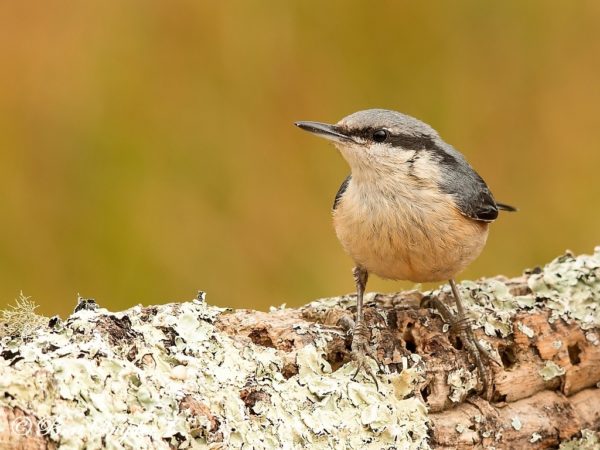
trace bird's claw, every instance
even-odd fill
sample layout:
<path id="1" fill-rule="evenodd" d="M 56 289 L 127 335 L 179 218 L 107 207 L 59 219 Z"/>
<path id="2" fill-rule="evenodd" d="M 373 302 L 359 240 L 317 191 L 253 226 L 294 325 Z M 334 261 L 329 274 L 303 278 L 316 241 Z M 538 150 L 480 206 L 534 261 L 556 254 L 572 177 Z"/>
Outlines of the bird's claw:
<path id="1" fill-rule="evenodd" d="M 482 395 L 489 400 L 490 394 L 489 389 L 491 385 L 490 382 L 491 377 L 483 360 L 492 361 L 496 364 L 499 364 L 479 342 L 475 337 L 470 328 L 468 331 L 464 331 L 461 336 L 465 341 L 465 347 L 469 354 L 475 361 L 482 385 L 481 390 Z"/>
<path id="2" fill-rule="evenodd" d="M 352 379 L 355 380 L 361 369 L 364 369 L 373 381 L 378 391 L 379 390 L 378 381 L 372 367 L 368 360 L 371 359 L 375 361 L 379 369 L 382 370 L 381 364 L 375 356 L 369 345 L 368 332 L 365 323 L 357 323 L 354 329 L 352 344 L 352 351 L 351 356 L 357 367 Z"/>
<path id="3" fill-rule="evenodd" d="M 456 334 L 463 334 L 471 329 L 473 321 L 467 317 L 460 319 L 453 317 L 450 323 L 450 331 Z"/>
<path id="4" fill-rule="evenodd" d="M 499 367 L 502 367 L 502 364 L 484 347 L 481 344 L 477 339 L 473 339 L 473 342 L 479 353 L 486 361 L 487 362 L 491 362 Z"/>
<path id="5" fill-rule="evenodd" d="M 469 350 L 471 354 L 476 360 L 478 356 L 486 360 L 486 362 L 491 362 L 501 367 L 501 365 L 479 341 L 474 335 L 472 329 L 472 320 L 468 318 L 461 319 L 456 319 L 450 323 L 450 328 L 451 332 L 462 337 L 462 338 L 467 340 L 476 348 Z M 473 354 L 476 351 L 478 355 Z"/>

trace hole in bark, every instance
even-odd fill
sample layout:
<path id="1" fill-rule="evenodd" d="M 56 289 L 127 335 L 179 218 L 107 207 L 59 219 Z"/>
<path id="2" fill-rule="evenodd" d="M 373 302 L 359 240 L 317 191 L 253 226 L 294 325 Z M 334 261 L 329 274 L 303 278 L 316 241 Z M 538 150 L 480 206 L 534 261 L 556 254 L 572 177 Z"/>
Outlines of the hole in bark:
<path id="1" fill-rule="evenodd" d="M 505 394 L 501 394 L 501 395 L 497 392 L 495 392 L 492 401 L 497 403 L 506 402 L 507 395 Z"/>
<path id="2" fill-rule="evenodd" d="M 297 374 L 298 374 L 298 368 L 295 363 L 289 362 L 285 363 L 283 367 L 281 372 L 285 379 L 288 379 Z"/>
<path id="3" fill-rule="evenodd" d="M 462 350 L 463 348 L 463 343 L 460 337 L 457 336 L 452 343 L 453 347 L 458 350 Z"/>
<path id="4" fill-rule="evenodd" d="M 414 353 L 418 350 L 416 344 L 412 330 L 414 326 L 414 323 L 410 322 L 406 324 L 406 327 L 403 334 L 403 339 L 405 344 L 405 348 L 412 353 Z"/>
<path id="5" fill-rule="evenodd" d="M 429 385 L 426 385 L 420 392 L 424 402 L 427 402 L 427 400 L 430 394 L 431 394 L 431 390 Z"/>
<path id="6" fill-rule="evenodd" d="M 416 345 L 414 341 L 415 340 L 407 340 L 406 339 L 405 344 L 406 349 L 412 353 L 415 353 L 416 351 Z"/>
<path id="7" fill-rule="evenodd" d="M 253 388 L 243 389 L 240 393 L 240 397 L 241 399 L 249 410 L 250 414 L 254 415 L 258 414 L 252 409 L 259 401 L 270 402 L 270 395 L 262 390 Z"/>
<path id="8" fill-rule="evenodd" d="M 581 350 L 578 344 L 576 344 L 572 346 L 568 346 L 568 353 L 570 361 L 572 365 L 576 365 L 580 363 L 581 362 L 580 358 Z"/>
<path id="9" fill-rule="evenodd" d="M 259 345 L 265 347 L 275 348 L 275 347 L 265 328 L 262 328 L 253 330 L 249 335 L 249 337 L 253 342 L 254 344 Z"/>
<path id="10" fill-rule="evenodd" d="M 4 358 L 6 360 L 12 359 L 19 355 L 19 352 L 14 352 L 11 350 L 5 350 L 0 353 L 0 357 Z"/>
<path id="11" fill-rule="evenodd" d="M 387 323 L 389 328 L 393 330 L 397 329 L 398 327 L 397 312 L 393 309 L 392 309 L 387 316 Z"/>
<path id="12" fill-rule="evenodd" d="M 348 358 L 346 357 L 347 353 L 340 351 L 336 351 L 331 354 L 328 354 L 324 357 L 331 366 L 333 372 L 337 371 L 341 367 L 348 361 Z"/>
<path id="13" fill-rule="evenodd" d="M 398 373 L 402 372 L 403 368 L 401 364 L 397 364 L 391 363 L 393 364 L 389 364 L 388 367 L 392 373 Z"/>
<path id="14" fill-rule="evenodd" d="M 516 363 L 517 359 L 515 351 L 513 347 L 503 347 L 499 349 L 499 354 L 501 358 L 502 363 L 505 369 L 509 369 L 513 367 Z"/>

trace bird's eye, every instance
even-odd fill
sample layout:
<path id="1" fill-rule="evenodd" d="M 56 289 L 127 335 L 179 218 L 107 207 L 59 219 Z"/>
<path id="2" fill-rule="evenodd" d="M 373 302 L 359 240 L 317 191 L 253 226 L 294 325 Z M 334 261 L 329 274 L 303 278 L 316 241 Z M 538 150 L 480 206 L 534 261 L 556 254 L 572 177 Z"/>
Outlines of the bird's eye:
<path id="1" fill-rule="evenodd" d="M 372 137 L 374 141 L 380 143 L 385 141 L 388 137 L 388 131 L 384 129 L 380 129 L 378 130 L 377 130 L 373 133 Z"/>

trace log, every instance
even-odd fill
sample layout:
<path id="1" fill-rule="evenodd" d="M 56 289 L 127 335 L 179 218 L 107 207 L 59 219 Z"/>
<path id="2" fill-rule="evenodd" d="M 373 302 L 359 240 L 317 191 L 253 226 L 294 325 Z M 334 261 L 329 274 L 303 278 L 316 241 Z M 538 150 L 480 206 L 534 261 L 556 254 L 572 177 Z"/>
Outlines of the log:
<path id="1" fill-rule="evenodd" d="M 600 417 L 600 248 L 592 255 L 564 255 L 517 278 L 494 277 L 458 285 L 472 319 L 475 336 L 498 361 L 489 366 L 492 382 L 488 392 L 478 393 L 482 386 L 471 358 L 436 311 L 428 307 L 435 299 L 453 306 L 449 287 L 427 292 L 410 291 L 393 294 L 367 294 L 365 316 L 372 334 L 371 344 L 378 362 L 372 361 L 378 384 L 360 370 L 358 374 L 350 354 L 351 330 L 355 312 L 354 294 L 318 300 L 298 309 L 273 308 L 268 312 L 219 308 L 208 304 L 202 292 L 194 301 L 146 307 L 139 305 L 122 312 L 109 312 L 90 300 L 81 300 L 72 316 L 63 321 L 55 317 L 28 333 L 16 334 L 14 325 L 0 341 L 0 448 L 38 449 L 125 448 L 145 449 L 204 448 L 364 448 L 449 449 L 576 448 L 597 443 Z"/>

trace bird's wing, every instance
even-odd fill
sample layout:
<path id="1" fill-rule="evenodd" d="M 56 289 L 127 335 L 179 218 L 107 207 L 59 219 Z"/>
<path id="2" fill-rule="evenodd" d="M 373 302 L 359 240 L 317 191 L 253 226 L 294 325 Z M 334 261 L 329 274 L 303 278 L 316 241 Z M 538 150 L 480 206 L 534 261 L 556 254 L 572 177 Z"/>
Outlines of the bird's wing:
<path id="1" fill-rule="evenodd" d="M 442 190 L 452 195 L 460 212 L 465 216 L 477 221 L 488 222 L 494 221 L 498 216 L 498 207 L 492 194 L 486 183 L 481 177 L 466 161 L 460 154 L 450 147 L 453 152 L 452 156 L 457 162 L 449 162 L 449 170 L 444 173 L 446 175 L 441 184 Z"/>
<path id="2" fill-rule="evenodd" d="M 348 175 L 344 180 L 341 185 L 336 194 L 333 205 L 333 210 L 335 210 L 339 204 L 343 195 L 346 190 L 351 179 L 351 175 Z"/>
<path id="3" fill-rule="evenodd" d="M 463 201 L 457 201 L 458 206 L 463 214 L 468 217 L 475 220 L 485 222 L 493 222 L 498 216 L 498 207 L 490 191 L 481 179 L 482 184 L 480 188 L 479 192 L 467 199 L 463 199 Z"/>
<path id="4" fill-rule="evenodd" d="M 477 221 L 486 222 L 492 222 L 497 218 L 499 209 L 513 208 L 506 205 L 497 203 L 487 185 L 480 175 L 470 166 L 462 154 L 445 142 L 437 146 L 435 150 L 440 163 L 447 167 L 443 172 L 443 177 L 440 183 L 440 188 L 445 192 L 452 195 L 460 212 L 465 216 Z"/>
<path id="5" fill-rule="evenodd" d="M 493 222 L 498 216 L 499 210 L 510 211 L 512 212 L 517 211 L 517 208 L 503 203 L 496 202 L 491 192 L 482 178 L 473 170 L 474 177 L 471 180 L 471 188 L 466 190 L 466 195 L 461 195 L 457 201 L 459 208 L 464 215 L 472 219 L 485 222 Z"/>

